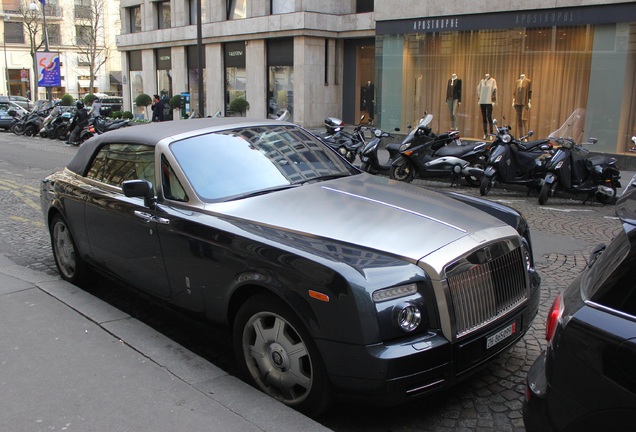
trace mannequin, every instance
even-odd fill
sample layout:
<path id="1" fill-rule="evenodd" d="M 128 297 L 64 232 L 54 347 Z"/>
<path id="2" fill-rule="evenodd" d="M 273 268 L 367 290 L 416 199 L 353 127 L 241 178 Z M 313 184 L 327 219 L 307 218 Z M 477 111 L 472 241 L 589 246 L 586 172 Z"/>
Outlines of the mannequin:
<path id="1" fill-rule="evenodd" d="M 372 124 L 374 119 L 374 103 L 375 95 L 374 84 L 369 80 L 364 90 L 365 93 L 364 96 L 365 105 L 367 110 L 369 119 L 368 120 L 369 123 Z"/>
<path id="2" fill-rule="evenodd" d="M 450 116 L 451 128 L 453 130 L 458 130 L 457 123 L 457 114 L 458 108 L 461 103 L 462 82 L 455 73 L 453 73 L 447 83 L 446 100 L 448 107 Z"/>
<path id="3" fill-rule="evenodd" d="M 528 130 L 528 111 L 531 107 L 531 102 L 532 88 L 531 81 L 522 73 L 516 82 L 514 91 L 514 95 L 512 105 L 516 113 L 516 118 L 517 130 L 516 135 L 520 137 L 526 134 Z"/>
<path id="4" fill-rule="evenodd" d="M 491 77 L 489 73 L 486 73 L 480 82 L 477 87 L 477 94 L 478 102 L 480 106 L 482 114 L 482 119 L 484 135 L 483 139 L 486 139 L 489 128 L 491 134 L 493 133 L 492 114 L 492 110 L 496 103 L 497 86 L 495 79 Z"/>

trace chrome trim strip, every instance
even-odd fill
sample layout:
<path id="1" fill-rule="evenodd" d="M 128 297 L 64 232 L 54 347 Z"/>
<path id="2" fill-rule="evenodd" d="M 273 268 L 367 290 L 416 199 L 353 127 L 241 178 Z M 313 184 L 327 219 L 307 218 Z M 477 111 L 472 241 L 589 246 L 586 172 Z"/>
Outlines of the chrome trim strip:
<path id="1" fill-rule="evenodd" d="M 338 193 L 359 199 L 371 202 L 395 209 L 418 216 L 441 224 L 459 231 L 466 234 L 466 230 L 438 219 L 398 206 L 394 205 L 381 201 L 358 195 L 324 186 L 322 186 L 323 189 Z"/>
<path id="2" fill-rule="evenodd" d="M 590 300 L 584 300 L 584 303 L 593 308 L 597 309 L 628 319 L 632 321 L 636 321 L 636 316 L 617 310 Z"/>

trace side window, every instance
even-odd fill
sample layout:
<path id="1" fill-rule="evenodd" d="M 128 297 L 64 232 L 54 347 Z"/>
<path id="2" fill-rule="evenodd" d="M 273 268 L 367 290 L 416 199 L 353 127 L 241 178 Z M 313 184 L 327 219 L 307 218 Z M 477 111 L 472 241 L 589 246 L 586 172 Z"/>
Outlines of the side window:
<path id="1" fill-rule="evenodd" d="M 167 199 L 186 202 L 188 201 L 188 197 L 183 188 L 172 167 L 162 154 L 161 161 L 161 177 L 163 193 L 164 197 Z"/>
<path id="2" fill-rule="evenodd" d="M 144 179 L 150 181 L 156 189 L 155 177 L 154 148 L 150 146 L 131 144 L 111 144 L 102 148 L 93 161 L 87 174 L 87 177 L 116 187 L 121 187 L 122 182 L 129 180 L 140 179 Z"/>

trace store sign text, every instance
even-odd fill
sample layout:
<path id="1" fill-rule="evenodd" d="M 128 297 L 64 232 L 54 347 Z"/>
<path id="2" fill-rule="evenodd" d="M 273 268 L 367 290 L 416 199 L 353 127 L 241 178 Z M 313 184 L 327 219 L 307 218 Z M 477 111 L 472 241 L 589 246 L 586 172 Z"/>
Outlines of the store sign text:
<path id="1" fill-rule="evenodd" d="M 244 52 L 239 50 L 235 51 L 232 51 L 228 52 L 228 55 L 231 57 L 243 56 L 244 54 Z"/>
<path id="2" fill-rule="evenodd" d="M 563 23 L 571 23 L 575 21 L 575 15 L 573 11 L 559 11 L 557 12 L 552 11 L 548 12 L 519 14 L 516 15 L 516 24 L 521 26 L 528 25 L 538 25 L 536 24 L 553 25 Z"/>
<path id="3" fill-rule="evenodd" d="M 433 30 L 454 29 L 458 29 L 460 22 L 459 18 L 441 18 L 439 19 L 417 20 L 413 22 L 413 30 Z"/>

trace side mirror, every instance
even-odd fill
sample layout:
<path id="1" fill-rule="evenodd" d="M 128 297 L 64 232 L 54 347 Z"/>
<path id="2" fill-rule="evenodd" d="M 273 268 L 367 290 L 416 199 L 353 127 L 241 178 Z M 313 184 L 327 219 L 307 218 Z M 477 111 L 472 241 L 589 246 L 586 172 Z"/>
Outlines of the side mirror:
<path id="1" fill-rule="evenodd" d="M 126 197 L 140 197 L 144 198 L 144 206 L 149 208 L 154 209 L 156 205 L 156 201 L 153 184 L 147 180 L 139 179 L 135 180 L 129 180 L 122 183 L 122 189 Z"/>
<path id="2" fill-rule="evenodd" d="M 401 128 L 397 127 L 393 129 L 395 130 L 394 131 L 398 132 L 401 130 L 399 129 Z M 636 137 L 633 137 L 633 139 L 636 143 Z"/>
<path id="3" fill-rule="evenodd" d="M 530 137 L 534 135 L 534 131 L 532 130 L 528 132 L 527 136 Z"/>
<path id="4" fill-rule="evenodd" d="M 494 120 L 492 121 L 494 126 L 496 127 L 498 123 L 496 119 L 492 119 Z"/>
<path id="5" fill-rule="evenodd" d="M 593 137 L 590 137 L 589 139 L 589 143 L 592 144 L 596 144 L 598 141 L 598 139 Z"/>

